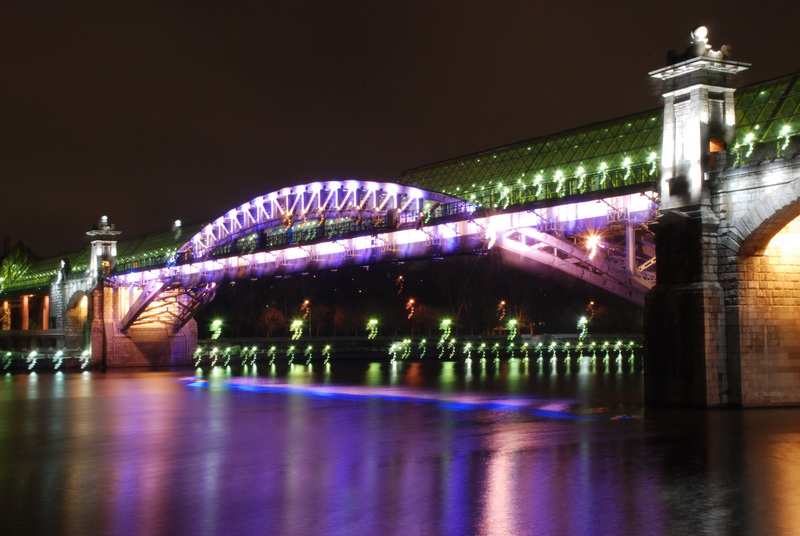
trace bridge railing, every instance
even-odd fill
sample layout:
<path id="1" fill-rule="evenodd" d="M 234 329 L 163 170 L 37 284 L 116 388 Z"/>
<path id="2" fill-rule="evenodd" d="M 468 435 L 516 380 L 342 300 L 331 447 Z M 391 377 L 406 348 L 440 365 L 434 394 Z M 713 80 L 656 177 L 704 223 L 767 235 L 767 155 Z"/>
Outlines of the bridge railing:
<path id="1" fill-rule="evenodd" d="M 162 255 L 157 256 L 145 257 L 128 260 L 123 262 L 117 261 L 114 271 L 119 273 L 152 268 L 164 267 L 169 260 Z"/>
<path id="2" fill-rule="evenodd" d="M 309 220 L 303 223 L 296 223 L 288 227 L 258 232 L 254 235 L 225 243 L 215 248 L 210 254 L 210 258 L 231 256 L 287 247 L 300 244 L 313 244 L 351 237 L 378 233 L 398 229 L 408 218 L 406 214 L 402 218 L 393 219 L 382 216 L 377 216 L 329 220 Z M 175 258 L 174 262 L 179 265 L 194 262 L 198 260 L 192 251 L 186 251 Z"/>
<path id="3" fill-rule="evenodd" d="M 485 209 L 505 211 L 538 202 L 557 201 L 570 197 L 589 194 L 601 194 L 623 187 L 650 184 L 654 183 L 659 176 L 658 166 L 650 162 L 645 164 L 633 165 L 629 167 L 609 169 L 581 176 L 566 177 L 561 180 L 547 180 L 511 183 L 506 184 L 500 183 L 495 187 L 465 192 L 465 197 L 471 202 Z"/>
<path id="4" fill-rule="evenodd" d="M 64 329 L 52 329 L 48 330 L 0 330 L 0 350 L 51 350 L 65 347 L 66 339 L 66 334 Z"/>
<path id="5" fill-rule="evenodd" d="M 800 136 L 795 136 L 771 141 L 754 143 L 740 143 L 730 148 L 730 152 L 721 163 L 723 167 L 732 167 L 773 160 L 780 158 L 791 158 L 800 155 Z"/>

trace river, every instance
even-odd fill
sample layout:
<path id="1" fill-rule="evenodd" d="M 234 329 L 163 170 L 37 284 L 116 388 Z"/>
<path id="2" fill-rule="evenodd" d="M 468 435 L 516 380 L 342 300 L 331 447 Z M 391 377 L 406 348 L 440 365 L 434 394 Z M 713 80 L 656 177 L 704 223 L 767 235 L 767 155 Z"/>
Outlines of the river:
<path id="1" fill-rule="evenodd" d="M 495 363 L 334 361 L 309 366 L 281 364 L 232 371 L 218 367 L 206 370 L 27 373 L 0 375 L 0 524 L 3 534 L 202 535 L 595 535 L 800 534 L 800 408 L 725 411 L 645 409 L 642 403 L 642 379 L 639 373 L 542 373 L 520 358 Z"/>

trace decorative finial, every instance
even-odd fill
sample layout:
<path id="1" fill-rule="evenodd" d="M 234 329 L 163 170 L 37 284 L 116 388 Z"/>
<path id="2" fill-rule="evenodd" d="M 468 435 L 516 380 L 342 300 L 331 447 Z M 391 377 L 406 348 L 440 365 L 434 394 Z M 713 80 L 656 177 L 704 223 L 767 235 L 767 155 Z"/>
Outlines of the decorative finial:
<path id="1" fill-rule="evenodd" d="M 671 49 L 668 53 L 667 61 L 669 65 L 682 62 L 697 57 L 706 57 L 714 59 L 730 59 L 732 48 L 728 45 L 724 45 L 718 50 L 713 50 L 708 38 L 708 27 L 701 25 L 694 28 L 690 34 L 690 46 L 681 55 Z"/>
<path id="2" fill-rule="evenodd" d="M 698 26 L 691 31 L 691 43 L 696 57 L 697 56 L 705 56 L 708 50 L 710 50 L 711 46 L 708 42 L 708 29 L 704 26 Z"/>
<path id="3" fill-rule="evenodd" d="M 109 223 L 108 217 L 104 214 L 100 219 L 98 223 L 92 226 L 92 230 L 87 232 L 86 234 L 93 237 L 98 237 L 106 235 L 111 236 L 120 234 L 120 231 L 116 231 L 114 223 Z"/>

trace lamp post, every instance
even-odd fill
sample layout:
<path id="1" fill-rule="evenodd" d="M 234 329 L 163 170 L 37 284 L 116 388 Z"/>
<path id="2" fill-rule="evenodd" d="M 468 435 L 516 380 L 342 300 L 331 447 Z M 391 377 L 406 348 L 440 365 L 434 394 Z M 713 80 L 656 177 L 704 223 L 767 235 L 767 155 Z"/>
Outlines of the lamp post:
<path id="1" fill-rule="evenodd" d="M 588 327 L 589 319 L 585 316 L 581 316 L 578 321 L 577 326 L 579 333 L 579 340 L 582 341 L 585 339 L 588 334 Z"/>
<path id="2" fill-rule="evenodd" d="M 415 310 L 414 306 L 416 301 L 410 297 L 405 306 L 406 311 L 408 311 L 407 318 L 409 321 L 411 336 L 415 335 L 414 334 L 414 322 L 412 318 L 414 316 Z"/>
<path id="3" fill-rule="evenodd" d="M 307 299 L 302 302 L 301 309 L 302 315 L 304 320 L 307 320 L 308 326 L 308 336 L 311 337 L 311 333 L 310 310 L 310 300 Z"/>
<path id="4" fill-rule="evenodd" d="M 367 323 L 368 339 L 375 339 L 377 335 L 378 331 L 378 323 L 379 323 L 378 319 L 372 318 Z"/>
<path id="5" fill-rule="evenodd" d="M 517 319 L 511 319 L 507 322 L 508 336 L 507 336 L 508 340 L 512 340 L 516 338 L 517 334 Z"/>
<path id="6" fill-rule="evenodd" d="M 297 319 L 292 321 L 290 328 L 292 334 L 291 337 L 292 340 L 298 340 L 302 336 L 303 326 L 303 320 Z"/>
<path id="7" fill-rule="evenodd" d="M 211 325 L 211 339 L 214 340 L 219 338 L 221 334 L 222 329 L 223 321 L 219 319 L 215 319 Z"/>
<path id="8" fill-rule="evenodd" d="M 439 344 L 443 345 L 450 336 L 452 329 L 452 319 L 446 318 L 441 320 L 440 324 L 441 336 Z"/>
<path id="9" fill-rule="evenodd" d="M 498 304 L 497 308 L 498 318 L 498 322 L 502 322 L 505 317 L 506 313 L 506 304 L 505 300 L 501 300 Z"/>

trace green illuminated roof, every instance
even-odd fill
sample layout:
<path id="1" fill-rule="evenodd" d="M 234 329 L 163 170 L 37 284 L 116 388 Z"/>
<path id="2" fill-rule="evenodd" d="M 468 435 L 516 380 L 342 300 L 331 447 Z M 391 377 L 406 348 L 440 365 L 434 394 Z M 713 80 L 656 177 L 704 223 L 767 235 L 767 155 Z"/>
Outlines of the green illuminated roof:
<path id="1" fill-rule="evenodd" d="M 203 221 L 117 241 L 117 270 L 122 271 L 136 267 L 143 268 L 150 266 L 163 266 L 168 258 L 181 246 L 206 225 L 209 221 Z M 4 292 L 10 293 L 28 291 L 49 287 L 51 280 L 57 275 L 62 259 L 67 259 L 73 274 L 85 272 L 89 265 L 89 244 L 77 252 L 35 260 L 25 274 L 16 280 L 5 285 Z"/>
<path id="2" fill-rule="evenodd" d="M 524 202 L 653 181 L 657 177 L 661 143 L 663 108 L 652 110 L 561 132 L 405 171 L 400 175 L 398 182 L 448 194 L 482 204 L 509 204 L 500 198 L 507 196 L 512 198 L 511 202 Z M 788 76 L 739 89 L 736 93 L 737 129 L 735 148 L 774 142 L 777 149 L 800 131 L 800 72 Z M 538 175 L 546 186 L 537 193 L 534 187 Z M 765 157 L 782 156 L 777 150 Z"/>
<path id="3" fill-rule="evenodd" d="M 736 141 L 734 147 L 740 162 L 745 161 L 754 145 L 772 145 L 774 151 L 760 151 L 760 158 L 782 156 L 781 151 L 787 147 L 789 138 L 800 134 L 800 72 L 774 80 L 753 85 L 736 91 L 736 114 L 737 118 Z"/>
<path id="4" fill-rule="evenodd" d="M 117 258 L 116 271 L 122 271 L 133 268 L 142 268 L 150 266 L 163 266 L 170 257 L 204 227 L 210 222 L 206 220 L 159 231 L 138 237 L 119 241 L 117 245 Z"/>
<path id="5" fill-rule="evenodd" d="M 43 288 L 49 288 L 51 281 L 57 274 L 61 264 L 61 259 L 67 259 L 73 270 L 85 270 L 88 266 L 88 255 L 89 249 L 88 246 L 80 251 L 58 256 L 34 260 L 27 272 L 22 275 L 13 281 L 7 282 L 4 286 L 4 292 L 15 293 L 13 292 L 31 291 Z"/>
<path id="6" fill-rule="evenodd" d="M 546 184 L 560 179 L 577 183 L 582 174 L 587 177 L 587 189 L 602 189 L 621 185 L 598 179 L 605 175 L 613 173 L 631 176 L 637 170 L 639 178 L 651 179 L 658 169 L 656 157 L 660 150 L 663 110 L 659 108 L 645 112 L 541 137 L 403 172 L 397 182 L 470 199 L 472 194 L 483 198 L 488 190 L 501 191 L 507 187 L 518 188 L 525 184 L 531 191 L 538 174 Z M 550 193 L 556 194 L 552 187 Z"/>

